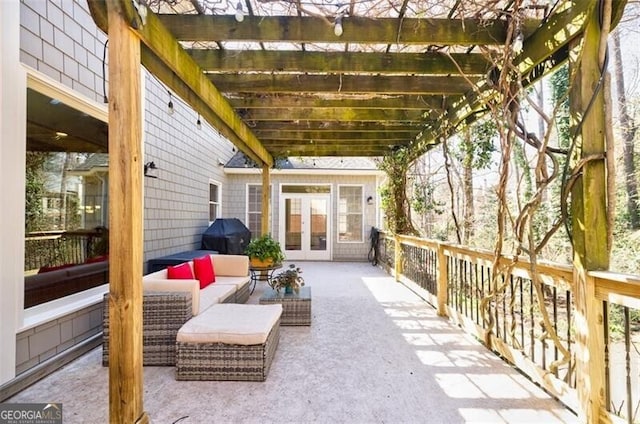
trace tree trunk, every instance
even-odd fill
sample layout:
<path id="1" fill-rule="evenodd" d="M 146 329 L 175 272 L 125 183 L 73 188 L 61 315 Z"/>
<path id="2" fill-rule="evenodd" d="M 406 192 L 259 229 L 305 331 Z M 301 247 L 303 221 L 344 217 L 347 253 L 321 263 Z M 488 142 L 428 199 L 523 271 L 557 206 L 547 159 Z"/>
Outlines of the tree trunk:
<path id="1" fill-rule="evenodd" d="M 59 214 L 59 226 L 61 230 L 67 230 L 67 171 L 71 162 L 71 153 L 64 153 L 64 160 L 62 166 L 61 172 L 60 187 L 60 192 L 61 200 Z"/>
<path id="2" fill-rule="evenodd" d="M 473 155 L 474 150 L 470 144 L 472 143 L 471 136 L 469 129 L 467 128 L 464 133 L 463 143 L 467 144 L 464 150 L 465 154 L 463 160 L 463 187 L 464 209 L 463 238 L 462 236 L 462 244 L 469 244 L 471 238 L 473 237 L 474 231 L 473 223 L 474 219 L 474 206 L 473 183 L 473 164 L 474 160 Z"/>
<path id="3" fill-rule="evenodd" d="M 619 31 L 614 31 L 613 36 L 614 68 L 616 83 L 617 98 L 620 112 L 620 120 L 623 142 L 624 172 L 627 197 L 627 208 L 629 219 L 629 227 L 634 230 L 640 228 L 640 213 L 638 209 L 638 186 L 634 161 L 634 138 L 637 127 L 632 120 L 628 113 L 625 89 L 624 76 L 620 44 Z"/>

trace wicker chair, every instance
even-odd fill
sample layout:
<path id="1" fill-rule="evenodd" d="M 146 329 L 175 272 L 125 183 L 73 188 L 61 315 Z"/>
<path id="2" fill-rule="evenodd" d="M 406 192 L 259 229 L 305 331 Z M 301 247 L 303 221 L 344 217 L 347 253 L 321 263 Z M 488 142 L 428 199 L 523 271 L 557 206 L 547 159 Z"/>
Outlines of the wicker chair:
<path id="1" fill-rule="evenodd" d="M 176 336 L 178 331 L 192 316 L 191 294 L 187 292 L 156 292 L 143 295 L 143 365 L 158 366 L 175 366 L 176 350 Z M 103 366 L 108 366 L 109 360 L 109 311 L 108 304 L 109 294 L 105 294 L 103 304 Z"/>

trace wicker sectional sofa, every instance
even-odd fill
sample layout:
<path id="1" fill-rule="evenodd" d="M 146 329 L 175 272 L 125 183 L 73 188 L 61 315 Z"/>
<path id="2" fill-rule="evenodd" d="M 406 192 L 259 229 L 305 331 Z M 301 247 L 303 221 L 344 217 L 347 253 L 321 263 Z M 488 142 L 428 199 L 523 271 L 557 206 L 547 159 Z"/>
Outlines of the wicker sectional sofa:
<path id="1" fill-rule="evenodd" d="M 200 290 L 199 280 L 172 280 L 168 278 L 166 269 L 143 276 L 143 365 L 166 366 L 175 365 L 176 355 L 176 336 L 180 328 L 193 317 L 205 311 L 213 305 L 220 303 L 245 303 L 249 297 L 249 258 L 243 255 L 211 255 L 215 272 L 215 282 Z M 108 293 L 105 297 L 103 312 L 103 365 L 108 366 L 109 341 Z M 192 260 L 189 265 L 193 267 Z"/>

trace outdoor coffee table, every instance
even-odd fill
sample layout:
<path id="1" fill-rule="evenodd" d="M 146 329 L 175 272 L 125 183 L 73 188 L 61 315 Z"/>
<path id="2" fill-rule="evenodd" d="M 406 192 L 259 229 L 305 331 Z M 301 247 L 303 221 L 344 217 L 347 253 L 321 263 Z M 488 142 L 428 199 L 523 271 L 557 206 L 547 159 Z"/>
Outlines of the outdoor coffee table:
<path id="1" fill-rule="evenodd" d="M 266 284 L 270 284 L 274 276 L 274 272 L 279 269 L 283 267 L 281 263 L 279 264 L 274 264 L 270 266 L 264 267 L 256 267 L 251 265 L 249 266 L 250 276 L 250 284 L 252 285 L 251 289 L 250 294 L 253 294 L 255 288 L 258 281 L 263 281 L 268 283 Z"/>
<path id="2" fill-rule="evenodd" d="M 259 304 L 271 304 L 278 303 L 282 304 L 283 310 L 281 318 L 281 325 L 294 326 L 307 326 L 311 325 L 311 287 L 302 287 L 298 293 L 285 294 L 283 289 L 279 292 L 270 288 L 266 288 L 259 300 Z"/>

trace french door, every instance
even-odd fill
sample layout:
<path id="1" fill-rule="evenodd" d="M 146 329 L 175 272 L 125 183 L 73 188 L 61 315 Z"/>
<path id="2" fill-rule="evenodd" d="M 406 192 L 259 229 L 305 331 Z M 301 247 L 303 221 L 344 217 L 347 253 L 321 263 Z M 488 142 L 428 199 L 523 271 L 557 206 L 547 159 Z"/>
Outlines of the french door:
<path id="1" fill-rule="evenodd" d="M 280 204 L 280 243 L 288 260 L 330 260 L 330 253 L 330 198 L 330 194 L 318 194 L 282 193 Z"/>

